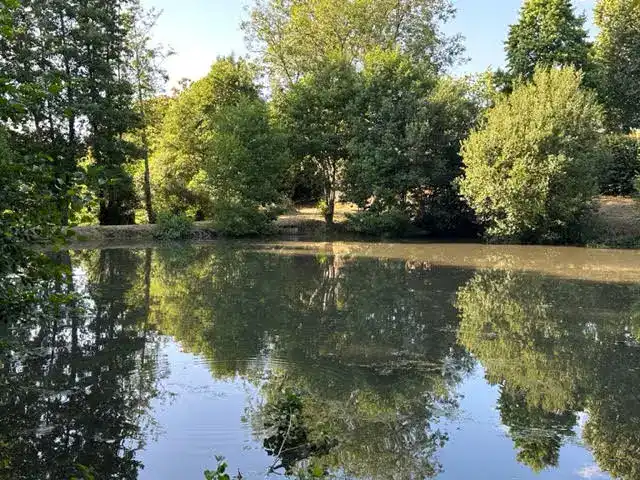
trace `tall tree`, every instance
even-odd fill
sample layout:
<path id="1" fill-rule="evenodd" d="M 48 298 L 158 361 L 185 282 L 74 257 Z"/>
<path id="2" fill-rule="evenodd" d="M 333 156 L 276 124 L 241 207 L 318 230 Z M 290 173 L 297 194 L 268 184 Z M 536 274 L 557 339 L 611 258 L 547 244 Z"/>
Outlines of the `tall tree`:
<path id="1" fill-rule="evenodd" d="M 15 31 L 15 35 L 3 35 L 0 39 L 0 69 L 11 81 L 10 103 L 18 106 L 19 116 L 13 118 L 10 125 L 13 137 L 18 140 L 20 156 L 37 154 L 49 156 L 54 172 L 55 185 L 59 194 L 55 200 L 60 222 L 66 224 L 69 218 L 69 206 L 64 191 L 73 186 L 73 176 L 77 169 L 77 159 L 81 153 L 80 123 L 78 111 L 79 97 L 77 93 L 83 81 L 79 71 L 79 49 L 76 41 L 78 34 L 76 21 L 77 6 L 73 3 L 53 0 L 42 2 L 26 0 L 19 7 L 10 11 L 10 21 Z"/>
<path id="2" fill-rule="evenodd" d="M 151 33 L 159 17 L 161 12 L 152 11 L 146 12 L 140 5 L 136 5 L 132 12 L 134 16 L 134 21 L 130 31 L 128 40 L 132 58 L 130 65 L 131 80 L 135 88 L 135 107 L 140 119 L 139 137 L 144 170 L 143 179 L 143 194 L 148 223 L 155 223 L 156 216 L 153 208 L 150 172 L 151 141 L 149 137 L 150 123 L 155 120 L 153 112 L 149 112 L 150 103 L 163 89 L 168 77 L 162 66 L 162 62 L 171 52 L 162 46 L 152 44 Z"/>
<path id="3" fill-rule="evenodd" d="M 135 157 L 134 147 L 123 135 L 138 125 L 139 119 L 133 107 L 134 87 L 126 74 L 127 64 L 132 56 L 126 40 L 134 22 L 131 8 L 137 4 L 137 0 L 91 0 L 88 5 L 78 10 L 79 31 L 84 34 L 80 39 L 83 46 L 83 65 L 86 70 L 85 112 L 89 128 L 87 141 L 97 174 L 96 192 L 99 202 L 99 219 L 101 224 L 114 224 L 133 223 L 136 200 L 130 175 L 124 170 L 124 165 Z"/>
<path id="4" fill-rule="evenodd" d="M 451 183 L 461 172 L 460 143 L 472 127 L 477 115 L 477 110 L 465 83 L 437 77 L 429 65 L 413 61 L 410 56 L 394 51 L 378 51 L 366 55 L 362 76 L 362 88 L 356 93 L 356 119 L 349 147 L 352 159 L 345 171 L 345 195 L 352 201 L 374 214 L 402 216 L 423 225 L 428 222 L 430 229 L 444 232 L 455 228 L 455 219 L 462 203 L 446 201 L 446 197 L 458 197 L 451 194 Z M 444 210 L 444 215 L 438 215 L 438 210 Z"/>
<path id="5" fill-rule="evenodd" d="M 68 201 L 70 195 L 62 188 L 63 180 L 56 176 L 56 163 L 40 149 L 45 143 L 35 132 L 33 122 L 35 117 L 29 109 L 34 105 L 33 99 L 46 97 L 47 93 L 35 79 L 27 75 L 18 78 L 13 75 L 17 71 L 13 57 L 1 57 L 0 62 L 0 151 L 0 317 L 5 323 L 15 315 L 14 307 L 20 308 L 24 301 L 40 294 L 31 286 L 43 277 L 56 272 L 43 268 L 45 256 L 32 251 L 31 247 L 37 242 L 44 241 L 51 243 L 62 240 L 57 224 L 60 217 L 52 213 L 60 200 Z M 20 1 L 7 0 L 0 4 L 0 51 L 9 52 L 9 47 L 25 40 L 28 34 L 16 20 L 22 11 Z"/>
<path id="6" fill-rule="evenodd" d="M 598 90 L 602 101 L 607 108 L 608 124 L 616 130 L 627 131 L 631 129 L 640 129 L 640 0 L 600 0 L 595 9 L 595 21 L 600 30 L 596 40 L 594 51 L 598 69 Z"/>
<path id="7" fill-rule="evenodd" d="M 322 69 L 307 75 L 276 99 L 276 103 L 283 126 L 288 133 L 290 150 L 294 158 L 298 161 L 309 159 L 315 164 L 323 183 L 324 216 L 327 224 L 332 225 L 337 192 L 341 188 L 344 168 L 349 159 L 348 145 L 351 139 L 354 119 L 353 108 L 359 81 L 356 71 L 348 62 L 339 59 L 334 61 L 328 61 Z"/>
<path id="8" fill-rule="evenodd" d="M 520 12 L 519 22 L 511 26 L 506 44 L 506 50 L 509 73 L 514 77 L 523 77 L 528 80 L 532 78 L 537 66 L 545 67 L 562 66 L 572 66 L 578 69 L 585 69 L 588 63 L 589 49 L 587 42 L 587 33 L 584 27 L 585 17 L 576 15 L 571 0 L 525 0 Z"/>
<path id="9" fill-rule="evenodd" d="M 70 205 L 67 193 L 83 180 L 78 175 L 80 161 L 88 156 L 95 162 L 96 182 L 92 184 L 100 198 L 100 218 L 103 224 L 129 221 L 132 199 L 130 181 L 122 166 L 130 157 L 130 145 L 122 137 L 136 122 L 131 103 L 133 87 L 124 74 L 129 54 L 125 40 L 131 27 L 131 8 L 137 4 L 137 0 L 88 0 L 83 2 L 59 0 L 23 0 L 18 8 L 8 11 L 16 34 L 0 38 L 0 68 L 14 85 L 13 103 L 21 106 L 22 117 L 11 125 L 14 136 L 20 139 L 20 153 L 31 155 L 35 153 L 49 157 L 54 170 L 54 186 L 58 192 L 56 200 L 60 223 L 66 224 L 70 219 Z"/>
<path id="10" fill-rule="evenodd" d="M 293 83 L 305 72 L 322 68 L 324 60 L 331 56 L 338 56 L 354 62 L 362 61 L 365 54 L 373 48 L 393 49 L 400 48 L 415 59 L 428 60 L 439 66 L 449 65 L 460 54 L 461 46 L 458 37 L 447 38 L 440 30 L 440 24 L 452 17 L 454 10 L 449 0 L 364 0 L 355 2 L 338 0 L 256 0 L 251 11 L 250 20 L 243 25 L 249 44 L 264 60 L 273 79 Z"/>

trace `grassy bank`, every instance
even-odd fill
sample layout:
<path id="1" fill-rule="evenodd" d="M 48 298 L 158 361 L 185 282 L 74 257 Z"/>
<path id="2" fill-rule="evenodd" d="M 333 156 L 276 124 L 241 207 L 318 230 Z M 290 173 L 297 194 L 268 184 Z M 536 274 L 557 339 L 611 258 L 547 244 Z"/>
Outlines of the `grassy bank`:
<path id="1" fill-rule="evenodd" d="M 637 200 L 627 197 L 601 196 L 598 200 L 596 214 L 594 218 L 591 237 L 587 242 L 589 246 L 605 248 L 640 248 L 640 205 Z"/>

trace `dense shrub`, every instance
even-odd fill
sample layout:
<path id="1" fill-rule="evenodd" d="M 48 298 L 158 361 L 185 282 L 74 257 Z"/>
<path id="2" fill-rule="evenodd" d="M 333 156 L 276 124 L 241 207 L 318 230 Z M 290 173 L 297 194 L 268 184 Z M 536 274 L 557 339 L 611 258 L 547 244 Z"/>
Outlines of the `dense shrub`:
<path id="1" fill-rule="evenodd" d="M 222 200 L 215 203 L 213 209 L 212 222 L 214 230 L 221 235 L 236 237 L 255 235 L 268 232 L 278 212 L 271 209 L 260 209 L 256 205 L 244 202 L 228 200 Z"/>
<path id="2" fill-rule="evenodd" d="M 581 89 L 581 73 L 571 68 L 563 69 L 537 70 L 531 83 L 517 86 L 509 97 L 499 99 L 494 108 L 487 113 L 486 124 L 470 135 L 463 145 L 464 175 L 460 182 L 461 192 L 478 217 L 487 227 L 486 233 L 491 239 L 530 242 L 575 241 L 577 226 L 589 209 L 591 201 L 597 191 L 595 170 L 598 136 L 602 126 L 602 112 L 591 92 Z"/>
<path id="3" fill-rule="evenodd" d="M 291 200 L 297 204 L 314 204 L 324 198 L 324 187 L 321 173 L 312 160 L 304 159 L 293 164 L 290 169 L 287 180 L 289 195 Z"/>
<path id="4" fill-rule="evenodd" d="M 447 185 L 434 190 L 432 195 L 425 196 L 422 200 L 419 212 L 413 223 L 429 235 L 441 237 L 461 237 L 470 238 L 477 237 L 481 229 L 477 222 L 474 212 L 460 196 L 457 188 L 453 185 Z"/>
<path id="5" fill-rule="evenodd" d="M 401 236 L 407 232 L 411 223 L 407 213 L 397 208 L 392 208 L 385 211 L 366 210 L 347 215 L 348 226 L 351 231 L 368 235 L 386 235 Z"/>
<path id="6" fill-rule="evenodd" d="M 162 212 L 158 214 L 156 223 L 153 234 L 154 238 L 161 240 L 178 240 L 188 238 L 192 230 L 193 224 L 192 220 L 183 214 L 176 214 L 168 212 Z"/>
<path id="7" fill-rule="evenodd" d="M 619 134 L 610 134 L 603 137 L 600 144 L 602 156 L 598 170 L 599 184 L 601 193 L 611 195 L 632 195 L 635 191 L 634 182 L 636 177 L 640 174 L 640 140 L 632 136 Z"/>

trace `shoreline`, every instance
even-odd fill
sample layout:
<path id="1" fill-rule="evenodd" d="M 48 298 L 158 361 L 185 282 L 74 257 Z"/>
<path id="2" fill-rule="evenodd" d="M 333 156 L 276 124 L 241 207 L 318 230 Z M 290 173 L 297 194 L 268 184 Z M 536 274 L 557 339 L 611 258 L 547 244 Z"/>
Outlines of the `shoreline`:
<path id="1" fill-rule="evenodd" d="M 597 206 L 591 227 L 592 235 L 584 244 L 574 244 L 573 246 L 608 249 L 640 249 L 640 207 L 635 199 L 628 197 L 616 197 L 602 196 L 597 199 Z M 382 238 L 386 241 L 399 241 L 414 240 L 451 243 L 484 243 L 481 239 L 463 238 L 456 239 L 425 236 L 413 237 L 399 237 L 369 236 L 346 231 L 346 217 L 343 210 L 336 214 L 334 231 L 329 231 L 321 215 L 313 208 L 303 208 L 294 213 L 281 216 L 274 222 L 272 233 L 247 237 L 249 239 L 272 239 L 298 237 L 319 237 L 318 240 L 354 240 L 369 241 Z M 155 225 L 146 224 L 105 226 L 97 225 L 73 227 L 74 236 L 68 239 L 68 245 L 72 248 L 90 245 L 97 248 L 115 243 L 147 242 L 162 243 L 154 237 Z M 193 223 L 191 231 L 187 238 L 178 241 L 204 241 L 230 237 L 217 234 L 210 221 L 199 221 Z"/>
<path id="2" fill-rule="evenodd" d="M 133 225 L 111 225 L 107 226 L 97 225 L 72 227 L 72 231 L 75 235 L 67 240 L 70 247 L 81 246 L 85 244 L 109 244 L 115 242 L 150 242 L 159 243 L 163 242 L 154 237 L 156 226 L 148 224 L 137 224 Z M 282 237 L 319 234 L 326 232 L 326 224 L 321 220 L 300 216 L 292 215 L 279 218 L 274 223 L 274 231 L 272 235 L 261 235 L 248 238 L 259 238 Z M 226 238 L 215 231 L 210 221 L 199 221 L 193 223 L 191 231 L 188 237 L 179 241 L 202 241 Z"/>

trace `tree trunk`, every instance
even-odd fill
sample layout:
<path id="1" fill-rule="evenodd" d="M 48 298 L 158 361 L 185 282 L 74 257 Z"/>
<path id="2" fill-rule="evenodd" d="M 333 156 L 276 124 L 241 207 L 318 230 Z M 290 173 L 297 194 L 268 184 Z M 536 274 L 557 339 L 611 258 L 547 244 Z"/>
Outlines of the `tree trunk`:
<path id="1" fill-rule="evenodd" d="M 155 213 L 153 209 L 152 202 L 150 180 L 149 163 L 148 154 L 145 154 L 144 164 L 145 168 L 144 177 L 144 184 L 145 206 L 146 207 L 148 223 L 151 224 L 155 224 L 156 220 Z"/>
<path id="2" fill-rule="evenodd" d="M 144 197 L 145 207 L 147 214 L 147 219 L 149 224 L 155 224 L 156 220 L 155 214 L 152 203 L 152 196 L 150 180 L 149 151 L 149 144 L 147 132 L 147 119 L 144 105 L 143 90 L 142 84 L 140 78 L 140 74 L 138 71 L 137 76 L 138 99 L 140 114 L 143 124 L 141 134 L 142 146 L 144 153 L 144 187 Z M 136 62 L 138 61 L 136 51 Z"/>
<path id="3" fill-rule="evenodd" d="M 325 222 L 329 226 L 333 226 L 334 221 L 335 201 L 335 193 L 332 188 L 328 188 L 325 194 L 326 209 L 324 213 Z"/>

